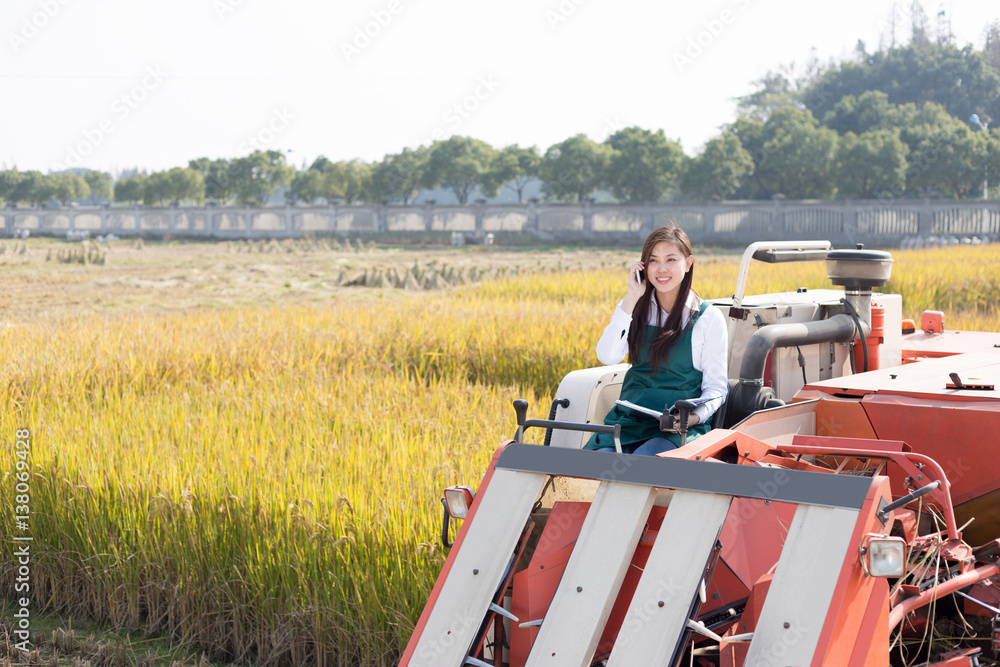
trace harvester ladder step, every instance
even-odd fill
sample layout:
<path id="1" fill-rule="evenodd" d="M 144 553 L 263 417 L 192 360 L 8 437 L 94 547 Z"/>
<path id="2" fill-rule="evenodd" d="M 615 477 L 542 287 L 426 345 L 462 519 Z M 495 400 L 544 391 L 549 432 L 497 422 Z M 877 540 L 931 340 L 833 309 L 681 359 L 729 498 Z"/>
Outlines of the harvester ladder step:
<path id="1" fill-rule="evenodd" d="M 588 664 L 595 650 L 657 494 L 655 487 L 609 482 L 602 482 L 596 493 L 558 586 L 533 645 L 525 667 L 552 665 L 560 666 Z"/>
<path id="2" fill-rule="evenodd" d="M 731 496 L 681 491 L 676 491 L 673 496 L 630 605 L 607 666 L 650 664 L 666 664 L 684 636 L 692 601 L 697 594 L 708 561 L 720 533 L 732 500 Z"/>
<path id="3" fill-rule="evenodd" d="M 848 552 L 859 512 L 849 509 L 808 505 L 799 505 L 792 521 L 744 664 L 749 665 L 776 664 L 811 665 L 822 630 Z"/>
<path id="4" fill-rule="evenodd" d="M 494 471 L 488 490 L 479 497 L 474 520 L 469 525 L 462 542 L 469 546 L 458 551 L 409 665 L 413 667 L 434 667 L 465 664 L 469 649 L 485 613 L 488 609 L 513 552 L 517 546 L 532 507 L 546 480 L 546 474 L 519 472 L 498 469 Z"/>

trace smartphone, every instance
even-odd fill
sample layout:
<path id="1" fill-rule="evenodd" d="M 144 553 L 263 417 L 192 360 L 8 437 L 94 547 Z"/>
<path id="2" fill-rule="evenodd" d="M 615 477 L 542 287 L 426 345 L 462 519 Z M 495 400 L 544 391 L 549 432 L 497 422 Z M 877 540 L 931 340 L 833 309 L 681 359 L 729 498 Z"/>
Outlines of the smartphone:
<path id="1" fill-rule="evenodd" d="M 636 272 L 637 280 L 638 283 L 641 284 L 644 282 L 644 270 L 640 270 Z"/>

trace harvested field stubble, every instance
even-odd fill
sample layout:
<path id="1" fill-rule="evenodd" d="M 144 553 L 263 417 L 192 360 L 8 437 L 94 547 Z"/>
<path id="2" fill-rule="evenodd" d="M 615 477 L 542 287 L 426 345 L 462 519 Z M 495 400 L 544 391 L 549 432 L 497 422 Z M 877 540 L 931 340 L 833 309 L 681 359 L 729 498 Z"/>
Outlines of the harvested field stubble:
<path id="1" fill-rule="evenodd" d="M 185 290 L 164 290 L 157 308 L 65 303 L 59 275 L 50 279 L 51 309 L 39 284 L 30 306 L 9 306 L 0 339 L 7 358 L 0 370 L 5 406 L 0 416 L 0 433 L 7 444 L 17 429 L 32 429 L 31 510 L 33 604 L 92 616 L 125 628 L 168 634 L 231 661 L 251 660 L 261 665 L 390 665 L 399 657 L 444 557 L 439 539 L 441 487 L 456 483 L 476 485 L 495 447 L 515 430 L 510 401 L 521 396 L 531 401 L 531 416 L 543 417 L 560 378 L 571 369 L 597 364 L 592 348 L 623 289 L 631 253 L 596 253 L 589 259 L 583 251 L 556 258 L 522 254 L 519 273 L 458 288 L 421 292 L 345 288 L 292 300 L 262 298 L 214 308 L 215 293 L 200 301 Z M 898 252 L 889 291 L 903 292 L 906 315 L 916 318 L 924 307 L 947 309 L 946 326 L 997 329 L 999 247 Z M 821 263 L 754 267 L 748 292 L 829 286 Z M 695 286 L 705 296 L 731 295 L 739 259 L 698 257 Z M 84 294 L 101 293 L 96 281 L 116 279 L 113 248 L 107 266 L 88 266 L 95 274 L 66 273 Z M 255 294 L 278 295 L 292 272 L 322 270 L 302 267 L 302 259 L 279 266 Z M 217 262 L 213 249 L 182 271 L 189 278 Z M 0 564 L 0 590 L 13 594 L 14 569 Z M 139 258 L 129 255 L 132 278 L 152 279 Z M 375 259 L 412 267 L 414 260 L 377 252 Z M 11 539 L 0 541 L 0 563 L 12 563 Z M 0 468 L 7 489 L 12 465 L 9 446 Z M 15 280 L 42 282 L 29 263 Z M 12 494 L 0 496 L 0 513 L 14 514 Z"/>

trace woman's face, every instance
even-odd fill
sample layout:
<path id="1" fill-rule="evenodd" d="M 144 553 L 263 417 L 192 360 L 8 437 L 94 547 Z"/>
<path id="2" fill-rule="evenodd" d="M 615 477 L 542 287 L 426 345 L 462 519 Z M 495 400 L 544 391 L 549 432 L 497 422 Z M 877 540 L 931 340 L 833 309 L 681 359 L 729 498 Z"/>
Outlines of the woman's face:
<path id="1" fill-rule="evenodd" d="M 644 267 L 647 280 L 656 291 L 658 296 L 669 297 L 666 301 L 658 299 L 661 305 L 672 303 L 684 277 L 693 264 L 693 256 L 685 256 L 677 246 L 667 241 L 661 241 L 655 245 Z"/>

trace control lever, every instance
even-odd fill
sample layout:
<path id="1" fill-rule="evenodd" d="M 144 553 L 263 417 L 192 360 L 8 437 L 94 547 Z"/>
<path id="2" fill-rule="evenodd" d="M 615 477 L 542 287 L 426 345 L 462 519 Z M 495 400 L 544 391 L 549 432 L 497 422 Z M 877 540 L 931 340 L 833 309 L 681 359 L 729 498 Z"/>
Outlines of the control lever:
<path id="1" fill-rule="evenodd" d="M 547 429 L 558 429 L 581 432 L 596 433 L 603 433 L 613 435 L 616 452 L 622 453 L 620 438 L 621 424 L 612 425 L 587 423 L 579 423 L 549 420 L 527 419 L 528 402 L 523 399 L 515 399 L 513 403 L 518 427 L 515 433 L 513 441 L 520 443 L 525 430 L 530 427 L 543 427 Z M 548 444 L 548 435 L 545 443 Z M 656 416 L 661 413 L 655 412 Z"/>
<path id="2" fill-rule="evenodd" d="M 513 405 L 516 416 L 516 422 L 518 427 L 513 440 L 520 442 L 523 432 L 529 405 L 527 401 L 523 399 L 517 399 L 513 401 Z"/>
<path id="3" fill-rule="evenodd" d="M 686 443 L 686 436 L 688 429 L 690 412 L 696 408 L 697 404 L 693 401 L 681 399 L 675 402 L 673 406 L 665 407 L 664 411 L 660 418 L 660 431 L 679 432 L 681 441 L 679 446 L 683 447 Z"/>

